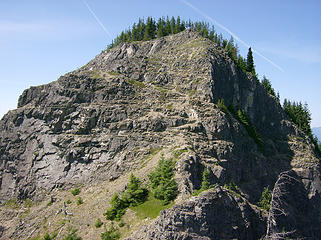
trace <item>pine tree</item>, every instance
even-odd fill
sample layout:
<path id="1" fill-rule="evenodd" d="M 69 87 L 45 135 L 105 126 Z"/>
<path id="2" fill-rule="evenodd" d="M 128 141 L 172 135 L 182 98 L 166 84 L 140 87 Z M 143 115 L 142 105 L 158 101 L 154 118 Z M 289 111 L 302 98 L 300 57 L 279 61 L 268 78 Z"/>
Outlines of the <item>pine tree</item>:
<path id="1" fill-rule="evenodd" d="M 171 23 L 168 16 L 167 15 L 166 22 L 164 29 L 164 35 L 166 36 L 171 34 Z"/>
<path id="2" fill-rule="evenodd" d="M 209 39 L 213 41 L 214 41 L 214 35 L 215 31 L 213 25 L 212 28 L 209 34 Z"/>
<path id="3" fill-rule="evenodd" d="M 159 18 L 157 25 L 157 37 L 160 38 L 164 36 L 165 36 L 165 27 L 164 29 L 165 22 L 163 18 Z"/>
<path id="4" fill-rule="evenodd" d="M 132 29 L 132 41 L 138 41 L 139 39 L 139 34 L 138 30 L 136 26 L 136 23 L 134 23 Z"/>
<path id="5" fill-rule="evenodd" d="M 175 34 L 176 26 L 176 21 L 174 17 L 172 17 L 170 23 L 170 28 L 171 34 Z"/>
<path id="6" fill-rule="evenodd" d="M 175 33 L 179 33 L 181 30 L 181 21 L 179 15 L 177 18 L 175 30 Z"/>
<path id="7" fill-rule="evenodd" d="M 204 170 L 202 176 L 202 182 L 201 189 L 202 191 L 206 190 L 210 188 L 210 174 L 209 170 L 205 169 Z"/>
<path id="8" fill-rule="evenodd" d="M 247 71 L 247 66 L 245 61 L 243 57 L 241 56 L 239 56 L 237 62 L 237 66 L 244 71 Z"/>
<path id="9" fill-rule="evenodd" d="M 152 28 L 152 21 L 150 17 L 148 17 L 144 33 L 143 38 L 144 41 L 149 40 L 153 38 L 152 33 L 153 29 Z"/>
<path id="10" fill-rule="evenodd" d="M 256 75 L 254 62 L 253 57 L 253 55 L 251 47 L 250 47 L 248 51 L 247 58 L 247 71 L 253 74 L 254 75 Z"/>
<path id="11" fill-rule="evenodd" d="M 126 202 L 129 205 L 136 206 L 142 203 L 146 200 L 148 194 L 148 190 L 145 188 L 141 187 L 141 183 L 142 184 L 140 180 L 132 174 L 131 173 L 130 177 L 126 192 L 122 195 L 122 200 Z"/>
<path id="12" fill-rule="evenodd" d="M 263 76 L 262 82 L 261 83 L 263 86 L 267 91 L 270 95 L 275 96 L 276 96 L 275 91 L 272 87 L 272 85 L 270 81 L 268 81 L 270 80 L 265 77 L 267 76 Z"/>

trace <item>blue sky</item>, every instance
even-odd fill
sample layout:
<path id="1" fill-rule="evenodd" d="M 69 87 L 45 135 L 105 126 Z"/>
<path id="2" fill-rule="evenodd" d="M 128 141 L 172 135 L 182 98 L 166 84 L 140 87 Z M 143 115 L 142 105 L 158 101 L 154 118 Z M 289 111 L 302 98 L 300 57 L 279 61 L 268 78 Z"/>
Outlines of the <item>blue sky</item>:
<path id="1" fill-rule="evenodd" d="M 35 0 L 22 1 L 14 0 L 0 0 L 0 116 L 16 106 L 19 95 L 28 87 L 48 83 L 55 80 L 60 76 L 85 64 L 96 55 L 100 53 L 121 31 L 129 27 L 141 17 L 180 16 L 184 19 L 216 21 L 216 31 L 223 33 L 224 37 L 231 38 L 226 28 L 242 40 L 245 44 L 236 41 L 243 56 L 247 54 L 247 43 L 259 53 L 254 55 L 255 65 L 260 78 L 265 75 L 270 79 L 274 88 L 280 92 L 281 97 L 308 103 L 313 118 L 312 123 L 313 127 L 321 126 L 321 97 L 321 0 L 274 0 L 266 1 L 232 0 L 228 1 L 214 0 L 165 0 L 161 1 L 133 0 L 104 1 L 100 0 L 86 0 L 89 6 L 99 19 L 106 29 L 104 30 L 86 6 L 83 0 L 57 0 L 53 1 Z M 195 7 L 188 6 L 187 2 Z"/>

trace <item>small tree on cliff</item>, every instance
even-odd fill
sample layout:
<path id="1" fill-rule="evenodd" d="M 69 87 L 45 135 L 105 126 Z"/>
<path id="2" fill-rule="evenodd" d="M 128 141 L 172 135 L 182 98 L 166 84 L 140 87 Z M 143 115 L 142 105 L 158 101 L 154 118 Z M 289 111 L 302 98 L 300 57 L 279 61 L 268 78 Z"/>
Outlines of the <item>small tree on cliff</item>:
<path id="1" fill-rule="evenodd" d="M 247 56 L 247 71 L 253 74 L 254 75 L 256 74 L 255 69 L 254 61 L 253 59 L 253 55 L 251 47 L 250 46 Z"/>

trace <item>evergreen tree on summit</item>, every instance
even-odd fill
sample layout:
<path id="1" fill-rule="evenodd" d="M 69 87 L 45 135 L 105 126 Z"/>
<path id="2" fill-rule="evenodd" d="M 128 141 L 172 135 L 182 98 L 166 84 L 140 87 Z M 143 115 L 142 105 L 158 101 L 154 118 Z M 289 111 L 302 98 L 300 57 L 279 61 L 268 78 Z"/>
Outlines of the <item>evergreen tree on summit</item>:
<path id="1" fill-rule="evenodd" d="M 252 50 L 250 46 L 247 56 L 247 71 L 253 74 L 254 75 L 256 75 L 254 63 Z"/>

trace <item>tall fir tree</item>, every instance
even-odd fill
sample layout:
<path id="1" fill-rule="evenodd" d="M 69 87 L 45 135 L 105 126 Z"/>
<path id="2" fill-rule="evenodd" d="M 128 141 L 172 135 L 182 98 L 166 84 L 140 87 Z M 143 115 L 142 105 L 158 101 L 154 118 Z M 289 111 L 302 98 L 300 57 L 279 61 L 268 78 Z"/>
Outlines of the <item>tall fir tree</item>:
<path id="1" fill-rule="evenodd" d="M 248 51 L 247 58 L 247 71 L 253 74 L 254 75 L 256 75 L 254 62 L 253 57 L 253 55 L 251 47 L 250 47 Z"/>
<path id="2" fill-rule="evenodd" d="M 179 33 L 181 30 L 181 21 L 179 16 L 178 15 L 176 22 L 175 33 Z"/>
<path id="3" fill-rule="evenodd" d="M 166 36 L 170 34 L 171 34 L 171 23 L 168 16 L 167 15 L 165 27 L 164 28 L 164 32 L 165 36 Z"/>
<path id="4" fill-rule="evenodd" d="M 165 22 L 163 18 L 159 18 L 157 25 L 157 37 L 160 38 L 164 36 L 165 36 Z"/>
<path id="5" fill-rule="evenodd" d="M 176 26 L 176 21 L 174 17 L 172 17 L 170 23 L 171 34 L 175 34 Z"/>
<path id="6" fill-rule="evenodd" d="M 136 26 L 136 23 L 134 23 L 132 29 L 132 41 L 138 41 L 139 39 L 139 34 L 138 30 Z"/>

